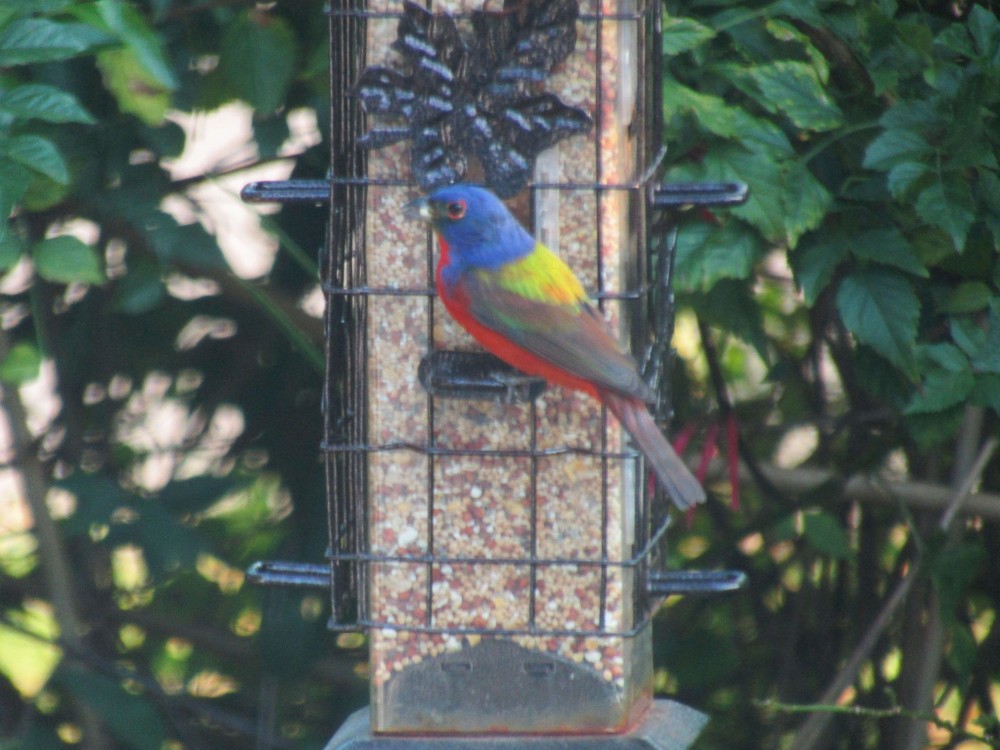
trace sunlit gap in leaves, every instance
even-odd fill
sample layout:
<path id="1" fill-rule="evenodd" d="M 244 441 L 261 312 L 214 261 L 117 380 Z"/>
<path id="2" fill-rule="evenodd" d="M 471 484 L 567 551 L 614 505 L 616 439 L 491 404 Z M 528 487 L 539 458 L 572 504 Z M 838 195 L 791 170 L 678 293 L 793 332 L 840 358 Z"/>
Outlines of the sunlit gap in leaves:
<path id="1" fill-rule="evenodd" d="M 136 486 L 148 491 L 157 491 L 173 479 L 192 477 L 208 473 L 220 475 L 232 470 L 235 459 L 231 454 L 234 443 L 242 434 L 245 426 L 242 411 L 234 406 L 222 403 L 209 415 L 191 407 L 186 397 L 200 386 L 202 376 L 195 372 L 186 372 L 176 376 L 156 371 L 147 375 L 141 388 L 131 395 L 119 415 L 115 438 L 135 453 L 136 459 L 131 475 Z"/>
<path id="2" fill-rule="evenodd" d="M 196 181 L 181 195 L 167 197 L 161 207 L 181 224 L 200 222 L 215 238 L 234 273 L 244 279 L 260 278 L 269 272 L 278 248 L 278 240 L 261 227 L 261 217 L 281 210 L 277 205 L 248 205 L 239 199 L 239 191 L 247 182 L 259 180 L 284 180 L 290 177 L 296 155 L 319 143 L 321 139 L 314 110 L 303 108 L 291 110 L 286 117 L 289 135 L 277 150 L 280 159 L 265 161 L 250 168 L 234 169 L 239 166 L 252 164 L 259 160 L 253 128 L 253 109 L 242 103 L 231 103 L 213 111 L 187 115 L 178 112 L 167 115 L 185 131 L 185 149 L 178 159 L 165 159 L 161 162 L 170 172 L 172 179 L 178 181 L 203 175 L 218 175 L 209 179 Z"/>
<path id="3" fill-rule="evenodd" d="M 4 674 L 24 696 L 33 697 L 43 688 L 62 657 L 62 649 L 55 644 L 59 632 L 50 605 L 46 602 L 33 599 L 24 602 L 23 608 L 5 610 L 6 622 L 0 622 L 0 673 Z"/>

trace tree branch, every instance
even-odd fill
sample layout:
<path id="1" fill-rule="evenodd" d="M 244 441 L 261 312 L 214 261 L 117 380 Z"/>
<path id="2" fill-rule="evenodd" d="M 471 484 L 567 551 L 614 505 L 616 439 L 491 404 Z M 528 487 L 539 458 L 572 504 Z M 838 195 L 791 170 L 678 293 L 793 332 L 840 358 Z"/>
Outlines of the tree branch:
<path id="1" fill-rule="evenodd" d="M 906 576 L 898 581 L 895 588 L 838 675 L 836 675 L 817 703 L 830 705 L 835 704 L 844 690 L 853 683 L 862 664 L 868 658 L 878 639 L 900 607 L 905 601 L 919 575 L 924 559 L 923 553 L 918 550 Z M 978 456 L 953 495 L 946 502 L 942 520 L 954 518 L 968 500 L 971 490 L 979 480 L 986 465 L 997 449 L 997 439 L 991 437 L 981 448 Z M 799 750 L 812 750 L 818 743 L 833 714 L 826 712 L 814 712 L 802 726 L 791 745 Z"/>
<path id="2" fill-rule="evenodd" d="M 75 651 L 82 648 L 83 624 L 79 616 L 75 594 L 76 586 L 58 527 L 49 514 L 46 498 L 48 490 L 46 474 L 34 446 L 34 440 L 27 426 L 27 415 L 16 388 L 7 385 L 0 381 L 0 399 L 7 414 L 13 439 L 13 462 L 20 474 L 24 496 L 33 518 L 33 529 L 39 548 L 39 557 L 55 619 L 59 627 L 62 642 Z M 76 706 L 84 731 L 84 747 L 90 750 L 98 750 L 107 746 L 103 727 L 98 714 L 85 702 L 77 701 Z M 5 360 L 11 349 L 7 332 L 0 327 L 0 361 Z"/>
<path id="3" fill-rule="evenodd" d="M 785 469 L 766 464 L 759 464 L 759 470 L 777 489 L 786 494 L 793 495 L 811 492 L 821 485 L 838 481 L 843 483 L 836 495 L 844 501 L 878 505 L 898 506 L 901 501 L 911 510 L 935 510 L 945 512 L 956 496 L 947 486 L 925 481 L 901 480 L 858 474 L 844 479 L 831 470 L 808 467 Z M 952 512 L 952 516 L 957 515 L 979 516 L 992 521 L 1000 520 L 1000 494 L 979 491 L 974 493 L 970 492 Z M 707 477 L 709 482 L 726 480 L 726 467 L 723 461 L 717 459 L 710 465 Z M 752 477 L 746 464 L 741 464 L 740 471 L 741 481 L 749 481 Z"/>
<path id="4" fill-rule="evenodd" d="M 920 619 L 914 626 L 922 630 L 918 648 L 904 654 L 901 697 L 904 707 L 915 712 L 932 711 L 935 687 L 943 658 L 946 626 L 942 618 L 938 591 L 932 586 L 928 592 L 926 608 L 917 613 Z M 996 447 L 996 438 L 991 436 L 981 448 L 978 457 L 974 459 L 975 446 L 982 440 L 983 412 L 981 407 L 968 406 L 965 412 L 965 417 L 956 444 L 954 468 L 952 482 L 957 489 L 955 495 L 942 514 L 938 524 L 939 529 L 945 536 L 945 548 L 951 547 L 958 542 L 962 526 L 953 523 L 964 499 L 978 481 L 986 464 Z M 894 744 L 900 750 L 919 750 L 927 745 L 926 724 L 908 722 L 900 728 Z"/>

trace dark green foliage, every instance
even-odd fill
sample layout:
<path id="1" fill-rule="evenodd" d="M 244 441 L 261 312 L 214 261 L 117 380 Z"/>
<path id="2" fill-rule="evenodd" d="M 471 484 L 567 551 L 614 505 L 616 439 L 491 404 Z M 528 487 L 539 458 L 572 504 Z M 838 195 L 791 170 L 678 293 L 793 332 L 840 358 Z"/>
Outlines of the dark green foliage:
<path id="1" fill-rule="evenodd" d="M 664 684 L 708 707 L 717 717 L 700 747 L 787 747 L 807 714 L 755 710 L 753 701 L 814 704 L 841 669 L 905 571 L 922 562 L 921 578 L 861 666 L 850 702 L 878 709 L 900 706 L 929 718 L 930 703 L 912 704 L 923 658 L 934 650 L 928 620 L 940 623 L 944 658 L 931 662 L 932 694 L 955 742 L 978 726 L 962 723 L 977 712 L 994 715 L 998 706 L 982 691 L 1000 680 L 995 656 L 1000 573 L 995 516 L 983 532 L 961 518 L 945 539 L 935 528 L 951 487 L 967 472 L 973 453 L 997 430 L 1000 311 L 1000 163 L 1000 19 L 990 3 L 726 2 L 667 0 L 664 25 L 667 180 L 743 179 L 753 198 L 738 210 L 681 219 L 675 280 L 680 300 L 711 329 L 707 364 L 726 376 L 726 392 L 688 378 L 675 379 L 677 412 L 687 420 L 697 404 L 732 403 L 742 423 L 745 458 L 765 469 L 778 447 L 803 430 L 802 471 L 742 490 L 743 514 L 701 520 L 675 544 L 676 562 L 742 567 L 750 572 L 750 588 L 729 603 L 679 602 L 663 618 L 679 646 L 663 650 Z M 845 480 L 858 473 L 884 472 L 888 465 L 941 487 L 941 503 L 934 511 L 913 511 L 905 494 L 886 505 L 845 503 Z M 816 747 L 916 749 L 924 744 L 901 744 L 902 728 L 921 719 L 891 721 L 869 718 L 837 718 Z M 696 660 L 684 647 L 698 638 L 713 640 Z M 764 388 L 745 366 L 757 361 L 770 376 Z M 983 488 L 997 487 L 995 460 L 984 472 Z M 732 614 L 721 628 L 717 613 L 728 606 Z M 727 638 L 741 657 L 733 670 Z M 809 490 L 807 470 L 822 470 Z"/>
<path id="2" fill-rule="evenodd" d="M 241 570 L 261 557 L 321 560 L 326 544 L 323 474 L 319 461 L 322 323 L 298 307 L 317 282 L 314 262 L 323 234 L 324 211 L 300 212 L 286 229 L 281 216 L 267 222 L 286 241 L 267 279 L 235 279 L 213 235 L 194 218 L 177 219 L 164 200 L 199 208 L 186 191 L 214 179 L 212 174 L 173 177 L 167 164 L 185 148 L 187 134 L 174 119 L 238 100 L 256 109 L 248 152 L 271 160 L 289 136 L 288 112 L 313 109 L 321 129 L 327 117 L 326 27 L 321 2 L 298 2 L 260 11 L 239 3 L 12 1 L 0 3 L 0 215 L 12 217 L 0 227 L 0 274 L 31 268 L 5 295 L 0 370 L 6 407 L 15 385 L 31 381 L 51 362 L 58 401 L 34 443 L 21 446 L 18 462 L 53 486 L 63 547 L 4 547 L 0 652 L 14 653 L 18 630 L 49 640 L 68 624 L 60 608 L 41 616 L 32 602 L 58 600 L 45 564 L 55 551 L 66 557 L 63 584 L 71 593 L 79 636 L 61 640 L 67 651 L 55 671 L 31 648 L 2 668 L 28 681 L 29 696 L 19 724 L 2 728 L 2 747 L 41 748 L 95 741 L 108 748 L 245 747 L 254 744 L 259 714 L 273 711 L 276 747 L 320 747 L 349 709 L 363 700 L 365 682 L 352 674 L 359 654 L 343 658 L 326 626 L 328 609 L 324 595 L 270 596 L 244 582 Z M 328 159 L 325 142 L 300 155 L 298 170 L 305 177 L 322 176 Z M 219 153 L 218 174 L 244 166 Z"/>

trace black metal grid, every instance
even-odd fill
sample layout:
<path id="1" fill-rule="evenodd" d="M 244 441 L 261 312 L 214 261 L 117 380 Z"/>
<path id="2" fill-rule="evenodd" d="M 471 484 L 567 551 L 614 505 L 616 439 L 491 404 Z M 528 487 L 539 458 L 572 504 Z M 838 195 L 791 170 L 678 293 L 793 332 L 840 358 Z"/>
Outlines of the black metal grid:
<path id="1" fill-rule="evenodd" d="M 328 10 L 331 46 L 331 176 L 325 184 L 303 186 L 300 194 L 245 190 L 251 200 L 303 200 L 329 197 L 329 232 L 321 282 L 327 299 L 326 332 L 325 436 L 321 447 L 325 455 L 330 532 L 329 565 L 259 564 L 250 572 L 259 580 L 280 585 L 330 585 L 332 598 L 332 629 L 401 628 L 400 624 L 374 618 L 369 600 L 370 566 L 382 562 L 426 565 L 423 624 L 401 626 L 407 630 L 429 633 L 563 636 L 632 635 L 641 630 L 666 594 L 727 590 L 741 584 L 740 574 L 665 571 L 663 567 L 664 538 L 670 521 L 667 499 L 636 470 L 635 545 L 626 560 L 609 560 L 607 523 L 602 526 L 601 559 L 540 557 L 537 553 L 537 464 L 540 459 L 574 452 L 601 459 L 601 518 L 608 519 L 609 461 L 640 459 L 634 451 L 611 452 L 607 447 L 606 410 L 602 409 L 599 448 L 564 447 L 540 450 L 537 441 L 538 414 L 530 400 L 530 443 L 528 449 L 458 449 L 439 446 L 434 440 L 435 397 L 427 396 L 428 441 L 370 442 L 367 427 L 367 300 L 381 296 L 433 298 L 432 245 L 426 246 L 427 286 L 395 289 L 368 285 L 365 264 L 365 198 L 369 186 L 411 186 L 406 179 L 371 179 L 366 176 L 366 154 L 355 145 L 367 125 L 359 101 L 350 91 L 365 65 L 366 22 L 373 18 L 399 18 L 402 14 L 369 11 L 364 0 L 332 0 Z M 627 183 L 603 184 L 599 153 L 604 107 L 600 65 L 597 71 L 595 125 L 590 136 L 595 149 L 594 182 L 532 183 L 532 194 L 543 189 L 593 192 L 597 208 L 595 248 L 603 247 L 601 194 L 611 191 L 629 192 L 629 220 L 636 233 L 635 263 L 624 291 L 591 290 L 600 305 L 618 299 L 631 324 L 632 346 L 647 378 L 658 390 L 657 417 L 670 415 L 666 372 L 670 369 L 673 302 L 670 286 L 674 236 L 652 221 L 657 210 L 687 203 L 722 204 L 740 202 L 746 191 L 740 185 L 658 187 L 656 178 L 662 154 L 661 66 L 658 46 L 661 5 L 655 0 L 639 1 L 633 13 L 580 13 L 579 23 L 594 24 L 599 58 L 607 23 L 639 23 L 638 89 L 634 122 L 643 124 L 637 163 L 646 169 Z M 490 558 L 434 555 L 434 461 L 441 457 L 470 455 L 530 461 L 530 556 Z M 528 626 L 521 628 L 440 627 L 433 622 L 433 565 L 519 565 L 530 570 Z M 374 454 L 406 450 L 427 457 L 427 555 L 372 554 L 369 543 L 368 458 Z M 542 567 L 569 566 L 599 570 L 601 584 L 598 629 L 541 629 L 536 624 L 536 578 Z M 608 570 L 633 571 L 632 612 L 626 627 L 608 628 L 605 623 Z M 428 304 L 427 329 L 433 331 L 434 306 Z M 598 252 L 596 277 L 600 285 L 604 273 Z M 474 392 L 478 375 L 471 375 L 464 386 Z"/>
<path id="2" fill-rule="evenodd" d="M 572 452 L 594 456 L 601 461 L 601 518 L 608 518 L 609 460 L 624 458 L 638 459 L 634 452 L 612 453 L 607 448 L 606 413 L 602 409 L 600 449 L 566 448 L 539 450 L 537 439 L 538 418 L 533 400 L 530 406 L 530 447 L 526 450 L 444 448 L 434 442 L 435 398 L 427 398 L 428 442 L 412 441 L 375 444 L 367 441 L 343 440 L 345 435 L 364 436 L 365 395 L 363 385 L 355 383 L 348 410 L 355 417 L 352 430 L 329 436 L 323 445 L 334 477 L 347 471 L 355 480 L 348 488 L 339 483 L 331 486 L 332 494 L 346 490 L 353 499 L 354 516 L 334 512 L 332 558 L 335 568 L 346 563 L 354 567 L 358 596 L 357 618 L 345 618 L 342 604 L 336 614 L 334 628 L 398 627 L 398 623 L 380 621 L 374 617 L 366 595 L 366 572 L 372 563 L 419 563 L 427 566 L 424 607 L 425 621 L 421 626 L 407 625 L 407 629 L 429 632 L 474 633 L 482 629 L 438 626 L 433 622 L 434 602 L 432 565 L 527 565 L 529 573 L 527 628 L 490 629 L 489 633 L 524 633 L 554 635 L 594 635 L 594 630 L 540 630 L 536 624 L 536 580 L 540 567 L 567 566 L 596 569 L 600 572 L 598 632 L 605 632 L 608 567 L 640 568 L 632 598 L 636 610 L 629 619 L 633 627 L 615 634 L 629 634 L 642 627 L 654 607 L 644 585 L 646 567 L 662 542 L 669 518 L 661 493 L 651 493 L 644 487 L 636 493 L 636 551 L 625 561 L 611 561 L 608 552 L 607 524 L 602 524 L 601 560 L 571 558 L 544 558 L 537 555 L 537 464 L 540 458 Z M 434 555 L 434 460 L 446 456 L 471 456 L 504 458 L 527 458 L 530 463 L 530 554 L 529 558 L 484 558 Z M 427 457 L 427 555 L 374 555 L 365 541 L 367 488 L 364 484 L 366 460 L 372 453 L 411 451 Z M 597 211 L 595 247 L 603 247 L 601 212 L 606 209 L 600 193 L 612 190 L 629 190 L 632 217 L 640 246 L 645 246 L 646 194 L 652 182 L 652 170 L 630 184 L 605 184 L 598 148 L 605 112 L 600 66 L 597 68 L 595 126 L 592 131 L 595 159 L 593 183 L 535 184 L 531 189 L 587 190 L 595 193 Z M 361 285 L 346 284 L 341 261 L 338 276 L 329 276 L 324 286 L 332 309 L 354 305 L 362 318 L 366 300 L 379 295 L 433 297 L 432 246 L 427 245 L 427 288 L 391 289 L 368 287 L 360 275 Z M 582 14 L 580 22 L 594 24 L 599 58 L 607 23 L 631 21 L 655 26 L 656 2 L 647 10 L 613 16 Z M 395 15 L 345 7 L 331 8 L 332 24 L 360 25 L 373 16 L 384 18 Z M 357 340 L 348 350 L 353 361 L 339 363 L 349 374 L 345 380 L 353 383 L 364 370 L 364 332 L 354 331 Z M 617 295 L 598 288 L 595 295 L 602 307 L 606 299 L 623 299 L 637 306 L 650 308 L 649 284 L 639 289 Z M 638 96 L 637 122 L 649 122 L 644 110 L 648 96 Z M 638 73 L 640 81 L 648 80 L 643 69 L 650 61 L 643 55 Z M 598 253 L 596 276 L 599 284 L 603 278 L 602 260 Z M 434 306 L 428 306 L 427 327 L 433 331 Z M 362 190 L 369 183 L 363 178 L 349 181 Z M 633 310 L 631 317 L 638 322 L 649 318 Z M 342 498 L 330 497 L 334 510 L 342 505 Z M 355 549 L 345 548 L 344 540 L 356 541 Z M 342 248 L 332 256 L 349 258 Z M 649 160 L 649 154 L 640 154 L 640 164 Z M 640 268 L 637 275 L 645 276 L 645 268 Z M 335 233 L 331 238 L 336 246 L 338 238 Z M 639 139 L 642 150 L 647 140 Z"/>

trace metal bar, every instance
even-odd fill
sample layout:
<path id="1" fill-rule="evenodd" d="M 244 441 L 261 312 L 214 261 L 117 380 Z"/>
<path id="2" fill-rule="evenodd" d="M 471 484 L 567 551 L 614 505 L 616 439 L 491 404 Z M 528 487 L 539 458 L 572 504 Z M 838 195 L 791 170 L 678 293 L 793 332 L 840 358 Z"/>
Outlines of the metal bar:
<path id="1" fill-rule="evenodd" d="M 263 181 L 251 182 L 244 186 L 240 193 L 241 198 L 244 202 L 253 203 L 275 202 L 284 204 L 299 203 L 307 203 L 324 204 L 330 202 L 331 182 L 324 180 L 281 180 L 277 181 Z"/>
<path id="2" fill-rule="evenodd" d="M 486 558 L 467 556 L 437 556 L 428 554 L 418 555 L 392 555 L 380 553 L 330 553 L 329 557 L 332 562 L 347 560 L 353 562 L 381 562 L 407 564 L 421 564 L 429 561 L 454 565 L 514 565 L 535 564 L 539 566 L 613 567 L 622 569 L 633 568 L 641 564 L 644 558 L 648 557 L 656 546 L 660 542 L 669 526 L 669 521 L 659 526 L 648 542 L 631 558 L 615 561 L 589 560 L 578 558 L 498 557 Z"/>
<path id="3" fill-rule="evenodd" d="M 348 297 L 371 297 L 375 296 L 398 297 L 436 297 L 436 290 L 431 287 L 385 287 L 359 286 L 353 287 L 339 286 L 329 283 L 323 283 L 321 288 L 323 292 L 331 296 Z M 628 289 L 618 292 L 587 292 L 590 298 L 596 300 L 618 300 L 633 301 L 639 299 L 650 291 L 651 285 L 645 285 L 635 289 Z"/>
<path id="4" fill-rule="evenodd" d="M 328 629 L 340 632 L 353 632 L 372 629 L 388 629 L 398 632 L 457 635 L 522 636 L 575 637 L 585 637 L 604 636 L 629 638 L 636 635 L 649 625 L 649 619 L 645 619 L 628 629 L 603 630 L 595 629 L 548 629 L 536 627 L 510 628 L 490 628 L 429 626 L 402 624 L 385 620 L 361 618 L 349 623 L 328 622 Z"/>
<path id="5" fill-rule="evenodd" d="M 460 457 L 465 456 L 476 456 L 500 458 L 510 458 L 553 457 L 567 455 L 576 455 L 600 458 L 604 457 L 616 459 L 635 459 L 639 454 L 634 451 L 610 451 L 570 446 L 533 450 L 525 449 L 453 448 L 434 447 L 405 441 L 395 441 L 383 444 L 356 444 L 334 443 L 325 441 L 320 444 L 321 451 L 332 453 L 349 453 L 360 454 L 383 453 L 398 451 L 410 451 L 425 455 Z"/>
<path id="6" fill-rule="evenodd" d="M 557 189 L 567 191 L 633 191 L 643 187 L 648 181 L 648 176 L 643 174 L 628 182 L 614 183 L 608 182 L 603 184 L 595 181 L 528 181 L 525 187 L 530 190 L 542 190 Z M 331 185 L 374 187 L 408 187 L 418 189 L 412 178 L 394 177 L 349 177 L 332 175 L 327 178 L 326 182 Z M 488 187 L 482 183 L 470 179 L 469 184 Z"/>
<path id="7" fill-rule="evenodd" d="M 429 395 L 445 398 L 458 398 L 518 402 L 533 401 L 547 388 L 544 379 L 525 375 L 491 354 L 484 352 L 460 351 L 433 351 L 428 355 L 422 358 L 418 368 L 418 380 Z"/>
<path id="8" fill-rule="evenodd" d="M 743 204 L 749 198 L 749 188 L 744 182 L 711 182 L 665 183 L 653 188 L 652 204 L 654 208 L 679 208 L 687 206 L 737 206 Z"/>
<path id="9" fill-rule="evenodd" d="M 680 594 L 702 594 L 732 592 L 744 587 L 747 579 L 746 574 L 741 571 L 725 570 L 727 571 L 650 571 L 647 580 L 647 589 L 651 595 L 659 597 Z"/>
<path id="10" fill-rule="evenodd" d="M 529 627 L 536 627 L 536 597 L 538 566 L 537 560 L 538 532 L 538 457 L 534 455 L 537 451 L 537 404 L 533 398 L 529 406 L 531 424 L 530 429 L 530 448 L 533 455 L 529 458 L 530 466 L 530 489 L 529 493 L 530 507 L 530 530 L 529 551 L 532 560 L 529 564 L 529 614 L 528 623 Z"/>
<path id="11" fill-rule="evenodd" d="M 435 497 L 435 472 L 437 465 L 434 452 L 429 452 L 426 457 L 427 475 L 426 495 L 427 507 L 427 548 L 429 560 L 425 568 L 426 579 L 425 592 L 425 624 L 429 627 L 433 627 L 434 606 L 434 564 L 435 536 L 434 519 Z M 428 388 L 426 400 L 427 442 L 432 450 L 436 448 L 435 421 L 435 400 L 432 393 Z M 433 239 L 432 232 L 426 230 L 425 239 L 426 282 L 430 288 L 435 286 L 435 269 L 433 259 Z M 426 323 L 427 327 L 426 338 L 432 348 L 434 345 L 435 315 L 433 299 L 427 299 Z M 418 365 L 418 378 L 420 368 Z"/>
<path id="12" fill-rule="evenodd" d="M 252 583 L 269 586 L 316 588 L 329 590 L 330 584 L 331 569 L 329 564 L 313 564 L 282 561 L 259 561 L 252 564 L 247 571 L 247 577 Z"/>

